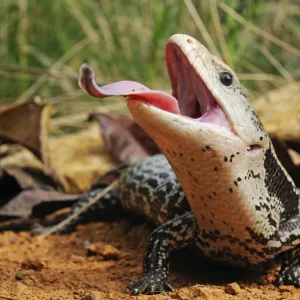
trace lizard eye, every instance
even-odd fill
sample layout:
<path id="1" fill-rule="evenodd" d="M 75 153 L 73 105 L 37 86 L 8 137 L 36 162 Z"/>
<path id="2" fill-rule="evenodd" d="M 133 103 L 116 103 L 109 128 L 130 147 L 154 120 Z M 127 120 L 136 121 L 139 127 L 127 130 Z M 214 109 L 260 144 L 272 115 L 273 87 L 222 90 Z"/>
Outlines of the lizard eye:
<path id="1" fill-rule="evenodd" d="M 220 73 L 219 77 L 221 82 L 226 86 L 228 86 L 232 85 L 233 81 L 233 78 L 231 74 L 227 72 L 223 72 L 221 73 Z"/>

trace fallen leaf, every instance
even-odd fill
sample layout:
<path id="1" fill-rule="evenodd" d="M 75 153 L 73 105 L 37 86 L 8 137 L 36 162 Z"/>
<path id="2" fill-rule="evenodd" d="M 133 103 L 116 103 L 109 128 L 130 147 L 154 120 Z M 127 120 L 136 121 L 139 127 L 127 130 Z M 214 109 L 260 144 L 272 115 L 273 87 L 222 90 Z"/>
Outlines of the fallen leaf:
<path id="1" fill-rule="evenodd" d="M 286 141 L 296 141 L 300 144 L 300 81 L 295 83 L 292 83 L 278 89 L 269 92 L 256 99 L 253 103 L 254 107 L 266 129 L 269 133 L 274 134 L 281 140 Z"/>
<path id="2" fill-rule="evenodd" d="M 41 169 L 27 167 L 23 168 L 17 167 L 7 167 L 1 170 L 0 179 L 0 206 L 4 205 L 12 199 L 17 196 L 23 191 L 27 189 L 39 188 L 46 190 L 54 190 L 57 186 L 55 182 L 49 177 L 45 175 Z"/>
<path id="3" fill-rule="evenodd" d="M 62 186 L 66 188 L 66 184 L 56 171 L 52 166 L 49 154 L 48 143 L 48 126 L 51 106 L 38 103 L 37 101 L 33 100 L 24 103 L 8 105 L 0 107 L 0 138 L 12 142 L 22 145 L 32 151 L 36 157 L 42 161 L 45 174 L 49 175 L 55 181 Z"/>
<path id="4" fill-rule="evenodd" d="M 278 157 L 278 158 L 286 170 L 295 182 L 296 186 L 300 186 L 300 154 L 297 152 L 289 148 L 287 144 L 274 135 L 270 135 L 275 151 Z"/>
<path id="5" fill-rule="evenodd" d="M 139 126 L 133 118 L 126 116 L 119 116 L 115 118 L 118 121 L 128 130 L 139 143 L 147 152 L 150 156 L 151 155 L 157 154 L 161 152 L 159 148 L 155 142 L 153 140 L 144 130 L 141 126 Z"/>
<path id="6" fill-rule="evenodd" d="M 70 192 L 78 192 L 88 190 L 93 182 L 108 171 L 112 169 L 115 165 L 108 153 L 105 150 L 103 144 L 103 140 L 100 135 L 98 126 L 96 124 L 92 124 L 86 129 L 73 134 L 69 134 L 58 137 L 49 138 L 49 145 L 51 156 L 52 165 L 56 172 L 67 182 L 65 191 Z"/>
<path id="7" fill-rule="evenodd" d="M 23 191 L 13 198 L 8 203 L 1 207 L 0 212 L 0 216 L 21 217 L 27 217 L 31 216 L 33 211 L 34 207 L 42 203 L 47 202 L 51 202 L 51 206 L 54 206 L 52 202 L 75 201 L 81 196 L 77 194 L 68 194 L 56 191 L 50 191 L 39 189 L 31 189 Z"/>
<path id="8" fill-rule="evenodd" d="M 43 160 L 43 151 L 47 146 L 47 139 L 44 137 L 47 136 L 47 124 L 49 117 L 50 106 L 37 103 L 36 101 L 30 101 L 20 104 L 14 104 L 0 107 L 0 137 L 19 144 L 23 145 L 32 151 L 39 159 Z"/>
<path id="9" fill-rule="evenodd" d="M 100 129 L 104 140 L 106 150 L 116 162 L 128 165 L 151 154 L 159 153 L 159 149 L 153 141 L 135 121 L 127 117 L 122 117 L 116 118 L 103 113 L 90 114 L 90 119 L 97 119 L 100 125 Z"/>
<path id="10" fill-rule="evenodd" d="M 1 177 L 0 182 L 1 183 L 1 180 L 5 180 L 3 181 L 10 180 L 5 177 L 12 176 L 18 183 L 22 189 L 22 190 L 32 188 L 33 188 L 55 189 L 56 185 L 54 181 L 48 176 L 43 173 L 42 170 L 35 168 L 25 167 L 27 168 L 10 167 L 3 170 L 2 171 L 3 173 Z M 0 185 L 0 189 L 1 191 L 4 189 L 1 189 L 1 184 Z"/>

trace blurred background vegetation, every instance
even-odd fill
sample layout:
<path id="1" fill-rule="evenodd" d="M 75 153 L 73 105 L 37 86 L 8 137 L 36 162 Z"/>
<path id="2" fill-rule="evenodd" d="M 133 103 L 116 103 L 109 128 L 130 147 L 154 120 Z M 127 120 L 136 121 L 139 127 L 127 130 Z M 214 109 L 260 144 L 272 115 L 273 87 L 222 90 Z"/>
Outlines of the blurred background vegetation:
<path id="1" fill-rule="evenodd" d="M 122 99 L 101 101 L 86 96 L 79 88 L 77 82 L 77 76 L 81 63 L 88 62 L 96 71 L 98 83 L 108 83 L 115 80 L 129 79 L 138 81 L 152 88 L 169 91 L 169 81 L 164 62 L 164 44 L 173 33 L 185 33 L 193 36 L 202 42 L 213 52 L 218 55 L 237 72 L 243 84 L 253 99 L 264 92 L 300 79 L 300 2 L 296 0 L 268 0 L 202 0 L 90 0 L 86 1 L 68 0 L 0 0 L 0 86 L 0 104 L 25 101 L 39 95 L 42 102 L 51 102 L 53 106 L 53 125 L 61 128 L 78 123 L 86 118 L 86 113 L 100 106 L 105 112 L 126 112 L 125 103 Z"/>

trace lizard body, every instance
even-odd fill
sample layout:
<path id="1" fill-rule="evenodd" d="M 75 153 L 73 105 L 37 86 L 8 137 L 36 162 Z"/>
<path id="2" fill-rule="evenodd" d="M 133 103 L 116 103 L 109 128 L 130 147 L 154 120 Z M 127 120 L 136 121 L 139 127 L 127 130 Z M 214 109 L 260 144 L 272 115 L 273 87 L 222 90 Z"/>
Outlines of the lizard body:
<path id="1" fill-rule="evenodd" d="M 153 138 L 164 154 L 144 159 L 125 170 L 121 176 L 118 193 L 121 204 L 126 208 L 144 215 L 160 226 L 151 234 L 144 262 L 143 278 L 129 286 L 129 290 L 134 294 L 150 291 L 170 290 L 167 280 L 168 268 L 168 253 L 173 249 L 195 244 L 202 254 L 215 260 L 246 267 L 263 265 L 281 253 L 286 252 L 287 258 L 278 277 L 277 283 L 300 285 L 300 257 L 299 253 L 300 233 L 299 197 L 292 180 L 276 157 L 272 144 L 259 119 L 249 103 L 234 72 L 218 58 L 214 56 L 198 41 L 186 35 L 178 34 L 171 37 L 166 46 L 166 60 L 174 97 L 158 91 L 152 91 L 140 84 L 128 81 L 118 82 L 101 88 L 96 85 L 93 72 L 85 64 L 81 70 L 80 86 L 94 97 L 106 97 L 112 95 L 125 95 L 130 112 L 139 125 Z"/>

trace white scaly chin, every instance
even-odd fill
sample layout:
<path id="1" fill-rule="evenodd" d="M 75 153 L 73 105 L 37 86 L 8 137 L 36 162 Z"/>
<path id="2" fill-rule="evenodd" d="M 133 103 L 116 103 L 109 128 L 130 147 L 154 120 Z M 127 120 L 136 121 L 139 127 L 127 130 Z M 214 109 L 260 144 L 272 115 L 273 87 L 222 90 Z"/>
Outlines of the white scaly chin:
<path id="1" fill-rule="evenodd" d="M 161 110 L 134 100 L 127 100 L 128 108 L 136 121 L 157 143 L 171 164 L 184 190 L 196 218 L 202 228 L 211 229 L 219 228 L 223 233 L 229 233 L 230 229 L 223 224 L 223 220 L 230 220 L 239 228 L 242 235 L 244 234 L 245 225 L 254 228 L 256 220 L 249 218 L 254 208 L 249 203 L 248 195 L 255 193 L 250 184 L 248 188 L 238 189 L 234 184 L 236 178 L 245 176 L 244 171 L 251 167 L 256 168 L 253 154 L 247 151 L 247 146 L 241 139 L 226 128 L 222 128 L 214 124 L 200 123 Z M 215 224 L 210 224 L 213 218 Z M 210 220 L 204 216 L 211 216 Z M 240 158 L 231 158 L 232 155 Z"/>

